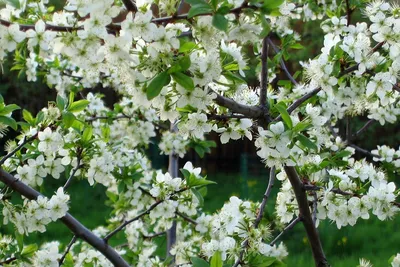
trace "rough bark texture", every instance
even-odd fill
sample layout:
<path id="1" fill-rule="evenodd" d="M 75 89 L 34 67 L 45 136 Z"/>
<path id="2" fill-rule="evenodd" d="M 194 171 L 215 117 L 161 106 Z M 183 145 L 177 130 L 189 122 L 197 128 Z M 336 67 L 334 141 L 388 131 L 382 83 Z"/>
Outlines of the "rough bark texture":
<path id="1" fill-rule="evenodd" d="M 60 219 L 77 237 L 87 242 L 105 256 L 114 266 L 121 267 L 126 267 L 130 266 L 116 251 L 103 240 L 94 234 L 71 215 L 68 212 L 65 216 Z M 25 184 L 20 181 L 10 174 L 1 169 L 0 170 L 0 180 L 15 191 L 27 198 L 31 200 L 36 200 L 41 194 L 32 188 Z"/>
<path id="2" fill-rule="evenodd" d="M 295 168 L 286 166 L 284 168 L 290 182 L 294 191 L 298 205 L 300 214 L 299 215 L 302 221 L 308 237 L 312 251 L 314 260 L 317 267 L 322 267 L 329 266 L 325 256 L 319 236 L 318 232 L 314 224 L 308 203 L 306 191 L 304 189 L 303 184 Z"/>

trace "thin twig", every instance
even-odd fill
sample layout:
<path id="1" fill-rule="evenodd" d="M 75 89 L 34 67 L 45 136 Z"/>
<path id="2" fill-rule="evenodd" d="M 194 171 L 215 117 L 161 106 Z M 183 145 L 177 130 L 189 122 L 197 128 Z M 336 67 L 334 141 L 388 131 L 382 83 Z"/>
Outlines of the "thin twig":
<path id="1" fill-rule="evenodd" d="M 124 222 L 119 226 L 112 231 L 103 238 L 104 242 L 108 242 L 108 240 L 120 231 L 129 224 L 133 222 L 138 220 L 145 215 L 149 214 L 149 213 L 159 205 L 165 201 L 163 200 L 159 200 L 154 203 L 146 210 L 141 213 L 135 217 L 129 220 Z M 170 195 L 170 196 L 168 199 L 172 196 L 179 193 L 183 192 L 189 189 L 190 188 L 184 187 L 186 188 L 183 188 Z"/>
<path id="2" fill-rule="evenodd" d="M 6 264 L 8 264 L 18 259 L 16 258 L 18 257 L 13 256 L 15 257 L 11 257 L 1 262 L 0 261 L 0 266 L 2 266 Z"/>
<path id="3" fill-rule="evenodd" d="M 347 145 L 353 148 L 357 151 L 362 153 L 371 157 L 380 158 L 381 158 L 381 156 L 376 154 L 371 153 L 371 152 L 356 145 L 352 144 L 349 144 Z"/>
<path id="4" fill-rule="evenodd" d="M 278 241 L 281 236 L 289 230 L 291 229 L 298 223 L 302 220 L 300 216 L 296 218 L 284 228 L 282 232 L 281 231 L 270 244 L 272 246 Z"/>
<path id="5" fill-rule="evenodd" d="M 36 135 L 33 136 L 28 138 L 24 137 L 24 139 L 21 144 L 20 144 L 16 147 L 9 153 L 3 157 L 0 161 L 0 166 L 4 164 L 5 161 L 11 157 L 23 147 L 23 146 L 31 141 L 33 141 L 36 137 Z"/>
<path id="6" fill-rule="evenodd" d="M 73 178 L 76 173 L 83 165 L 80 164 L 81 159 L 80 156 L 78 156 L 77 161 L 77 165 L 72 171 L 68 179 L 63 187 L 64 192 L 65 192 L 67 188 L 68 188 L 71 183 Z"/>
<path id="7" fill-rule="evenodd" d="M 321 91 L 321 87 L 317 87 L 319 88 L 314 89 L 310 92 L 306 94 L 300 98 L 298 99 L 288 107 L 287 112 L 290 114 L 298 107 L 303 103 L 315 95 L 319 92 Z M 274 119 L 274 121 L 278 121 L 281 120 L 281 115 L 280 115 Z"/>
<path id="8" fill-rule="evenodd" d="M 268 185 L 261 204 L 260 207 L 257 217 L 254 223 L 254 228 L 258 229 L 259 223 L 260 223 L 263 216 L 264 210 L 268 199 L 272 189 L 273 185 L 274 185 L 275 173 L 276 170 L 275 167 L 272 167 L 270 171 L 269 180 Z"/>
<path id="9" fill-rule="evenodd" d="M 103 240 L 107 243 L 109 239 L 119 232 L 125 227 L 129 224 L 133 222 L 138 220 L 145 215 L 149 214 L 152 210 L 162 203 L 163 203 L 163 200 L 159 200 L 151 205 L 148 209 L 144 211 L 135 217 L 127 221 L 126 221 L 119 226 L 104 237 Z"/>
<path id="10" fill-rule="evenodd" d="M 346 116 L 346 142 L 349 143 L 351 142 L 351 129 L 350 116 Z"/>
<path id="11" fill-rule="evenodd" d="M 180 217 L 186 221 L 194 225 L 197 225 L 197 222 L 189 217 L 188 217 L 181 213 L 177 211 L 175 213 Z"/>
<path id="12" fill-rule="evenodd" d="M 243 244 L 241 248 L 241 251 L 238 258 L 232 267 L 236 267 L 240 264 L 242 263 L 242 259 L 244 255 L 246 247 L 247 247 L 249 243 L 248 239 L 246 239 Z"/>
<path id="13" fill-rule="evenodd" d="M 270 194 L 274 183 L 276 170 L 273 166 L 270 170 L 269 180 L 266 191 L 265 192 L 263 196 L 263 199 L 261 204 L 255 221 L 253 225 L 253 227 L 257 229 L 262 219 L 265 207 Z M 246 239 L 243 244 L 241 248 L 241 251 L 237 260 L 233 266 L 235 267 L 239 265 L 242 261 L 245 251 L 248 245 L 249 241 L 250 240 Z"/>
<path id="14" fill-rule="evenodd" d="M 359 63 L 356 64 L 342 71 L 339 75 L 339 77 L 343 76 L 358 69 Z M 374 47 L 372 49 L 369 53 L 370 56 L 372 54 L 381 48 L 386 42 L 387 41 L 384 41 L 379 43 Z"/>
<path id="15" fill-rule="evenodd" d="M 60 267 L 63 263 L 72 246 L 76 241 L 78 236 L 74 235 L 67 247 L 66 250 L 62 256 L 59 260 L 59 265 Z"/>
<path id="16" fill-rule="evenodd" d="M 142 234 L 143 238 L 147 239 L 151 239 L 162 235 L 166 234 L 166 231 L 162 231 L 164 232 L 161 232 L 149 235 L 143 235 Z"/>
<path id="17" fill-rule="evenodd" d="M 298 85 L 298 83 L 290 73 L 287 68 L 285 63 L 283 59 L 280 56 L 280 62 L 281 68 L 284 72 L 289 80 L 295 85 Z M 281 52 L 278 48 L 273 42 L 270 38 L 268 38 L 268 42 L 273 49 L 276 54 L 279 54 Z"/>
<path id="18" fill-rule="evenodd" d="M 370 127 L 375 121 L 376 120 L 371 119 L 363 125 L 354 135 L 353 133 L 353 138 L 357 137 L 359 135 Z"/>

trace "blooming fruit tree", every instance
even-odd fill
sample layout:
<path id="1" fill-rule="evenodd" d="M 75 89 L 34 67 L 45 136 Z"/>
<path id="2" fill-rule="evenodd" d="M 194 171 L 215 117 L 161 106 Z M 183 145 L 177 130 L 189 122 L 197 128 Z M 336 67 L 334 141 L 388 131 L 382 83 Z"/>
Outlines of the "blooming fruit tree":
<path id="1" fill-rule="evenodd" d="M 11 266 L 283 266 L 289 253 L 278 238 L 298 223 L 303 225 L 316 266 L 329 266 L 317 229 L 320 220 L 330 220 L 340 228 L 374 216 L 384 221 L 397 215 L 400 205 L 396 200 L 399 193 L 394 183 L 388 180 L 387 173 L 400 170 L 400 150 L 383 145 L 371 151 L 359 147 L 356 142 L 371 124 L 395 124 L 400 114 L 398 77 L 400 72 L 400 7 L 379 1 L 353 0 L 316 1 L 312 0 L 276 1 L 240 0 L 161 0 L 157 1 L 139 0 L 134 3 L 129 0 L 68 0 L 62 10 L 56 10 L 47 0 L 27 1 L 6 1 L 0 11 L 0 61 L 10 61 L 11 67 L 29 81 L 41 80 L 58 92 L 58 97 L 36 115 L 0 97 L 0 124 L 2 137 L 11 128 L 19 133 L 17 139 L 8 141 L 6 152 L 0 161 L 0 200 L 2 223 L 15 225 L 14 235 L 2 235 L 0 241 L 0 265 Z M 213 131 L 220 134 L 221 145 L 244 137 L 254 141 L 259 157 L 270 171 L 268 187 L 258 204 L 232 196 L 216 214 L 206 214 L 202 210 L 206 186 L 212 183 L 189 161 L 178 170 L 178 161 L 191 148 L 203 157 L 215 144 L 206 137 Z M 69 203 L 75 200 L 69 191 L 71 183 L 101 184 L 107 187 L 106 193 L 113 210 L 107 219 L 108 224 L 90 231 L 68 212 Z M 298 71 L 292 75 L 286 65 L 295 49 L 301 49 L 302 35 L 292 25 L 312 20 L 325 32 L 322 48 L 316 57 L 300 63 Z M 41 245 L 25 243 L 23 237 L 33 232 L 45 232 L 47 223 L 59 220 L 71 230 L 72 241 L 67 245 L 55 241 Z M 155 135 L 160 137 L 159 147 L 162 153 L 169 156 L 169 172 L 153 169 L 145 151 Z M 275 178 L 282 184 L 277 197 L 275 219 L 283 232 L 273 236 L 264 212 Z M 120 96 L 111 109 L 94 90 L 100 86 L 113 90 Z M 52 196 L 41 194 L 42 185 L 54 178 L 60 187 Z M 362 114 L 370 119 L 361 129 L 355 129 L 351 122 Z M 166 234 L 166 253 L 161 254 L 154 237 Z M 388 260 L 392 266 L 400 266 L 400 253 Z M 354 13 L 362 11 L 364 21 L 356 23 Z M 118 236 L 121 243 L 113 247 L 108 244 Z M 23 119 L 17 121 L 14 111 L 20 109 Z M 250 87 L 250 74 L 259 79 Z M 337 130 L 341 123 L 346 125 L 344 132 Z"/>

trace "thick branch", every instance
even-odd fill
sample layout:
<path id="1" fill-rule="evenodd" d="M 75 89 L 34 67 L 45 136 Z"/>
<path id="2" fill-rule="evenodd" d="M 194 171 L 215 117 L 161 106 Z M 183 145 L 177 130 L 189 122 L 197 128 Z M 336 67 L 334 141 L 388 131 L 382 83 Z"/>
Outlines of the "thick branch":
<path id="1" fill-rule="evenodd" d="M 306 191 L 304 189 L 303 184 L 294 167 L 285 166 L 284 168 L 290 182 L 294 191 L 298 205 L 299 211 L 299 217 L 301 218 L 309 240 L 311 247 L 315 264 L 318 267 L 329 266 L 325 256 L 319 236 L 317 229 L 315 227 L 309 207 L 307 197 Z"/>
<path id="2" fill-rule="evenodd" d="M 264 37 L 262 44 L 261 61 L 261 67 L 260 88 L 260 99 L 259 103 L 261 107 L 265 107 L 267 102 L 267 97 L 268 77 L 268 49 L 269 51 L 268 37 Z"/>
<path id="3" fill-rule="evenodd" d="M 263 111 L 260 107 L 256 106 L 249 106 L 241 104 L 230 98 L 225 97 L 215 92 L 214 92 L 217 96 L 214 100 L 217 104 L 224 107 L 229 109 L 231 112 L 236 113 L 242 114 L 247 117 L 252 118 L 258 118 L 263 115 Z"/>
<path id="4" fill-rule="evenodd" d="M 111 262 L 116 266 L 125 267 L 129 267 L 129 264 L 110 246 L 103 240 L 94 234 L 71 215 L 68 212 L 65 216 L 60 219 L 77 237 L 87 242 L 101 253 Z M 0 180 L 15 191 L 27 198 L 31 200 L 35 200 L 41 194 L 29 186 L 23 183 L 10 174 L 1 169 L 0 170 Z"/>
<path id="5" fill-rule="evenodd" d="M 132 0 L 121 0 L 128 11 L 135 12 L 137 12 L 137 8 L 135 4 Z"/>

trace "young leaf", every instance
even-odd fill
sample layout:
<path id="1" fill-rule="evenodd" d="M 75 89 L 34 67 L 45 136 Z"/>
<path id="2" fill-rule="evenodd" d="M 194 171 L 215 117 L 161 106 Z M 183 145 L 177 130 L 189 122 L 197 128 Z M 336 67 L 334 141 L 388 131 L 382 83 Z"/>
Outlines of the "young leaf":
<path id="1" fill-rule="evenodd" d="M 150 100 L 158 96 L 164 86 L 168 85 L 170 81 L 170 76 L 166 71 L 161 73 L 160 73 L 151 81 L 146 90 L 146 92 L 148 100 Z"/>
<path id="2" fill-rule="evenodd" d="M 212 257 L 210 263 L 210 267 L 222 267 L 223 265 L 221 254 L 221 252 L 220 251 L 216 251 Z"/>
<path id="3" fill-rule="evenodd" d="M 305 136 L 301 134 L 300 133 L 297 137 L 297 138 L 300 142 L 301 144 L 310 149 L 317 151 L 318 149 L 317 145 L 308 138 Z"/>
<path id="4" fill-rule="evenodd" d="M 277 109 L 281 116 L 283 120 L 289 128 L 290 130 L 293 126 L 292 121 L 290 116 L 286 109 L 286 107 L 282 102 L 275 105 L 276 110 Z"/>
<path id="5" fill-rule="evenodd" d="M 32 125 L 35 124 L 35 120 L 32 115 L 29 111 L 24 109 L 22 112 L 23 118 L 25 121 Z"/>
<path id="6" fill-rule="evenodd" d="M 201 0 L 186 0 L 187 3 L 191 4 L 191 8 L 188 13 L 188 18 L 191 18 L 198 15 L 203 14 L 211 13 L 213 10 L 211 6 L 207 3 Z"/>
<path id="7" fill-rule="evenodd" d="M 83 110 L 89 105 L 90 101 L 84 99 L 72 103 L 68 109 L 68 111 L 75 113 L 75 112 L 79 112 Z"/>
<path id="8" fill-rule="evenodd" d="M 90 127 L 86 127 L 82 135 L 82 141 L 84 142 L 88 142 L 92 136 L 93 134 L 93 128 L 89 126 Z"/>
<path id="9" fill-rule="evenodd" d="M 0 116 L 0 123 L 4 124 L 11 127 L 12 129 L 17 130 L 18 126 L 16 122 L 13 118 L 5 116 Z"/>
<path id="10" fill-rule="evenodd" d="M 61 112 L 62 111 L 63 111 L 65 107 L 65 103 L 66 105 L 64 98 L 59 95 L 57 95 L 56 102 L 57 106 Z"/>
<path id="11" fill-rule="evenodd" d="M 7 115 L 15 110 L 17 110 L 21 108 L 17 105 L 15 104 L 11 104 L 6 106 L 0 111 L 0 115 Z"/>
<path id="12" fill-rule="evenodd" d="M 212 21 L 212 25 L 216 28 L 222 31 L 227 31 L 228 27 L 228 21 L 224 15 L 218 13 L 214 15 Z"/>
<path id="13" fill-rule="evenodd" d="M 76 118 L 75 119 L 75 115 L 70 112 L 64 112 L 62 115 L 62 120 L 66 128 L 67 128 L 71 127 Z"/>
<path id="14" fill-rule="evenodd" d="M 177 83 L 183 87 L 187 90 L 189 91 L 193 91 L 194 89 L 194 84 L 192 78 L 180 72 L 175 72 L 177 73 L 172 73 L 171 75 L 176 83 Z"/>
<path id="15" fill-rule="evenodd" d="M 207 262 L 203 259 L 196 257 L 192 257 L 191 260 L 193 267 L 208 267 L 210 266 L 208 262 Z"/>

